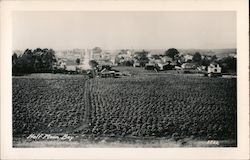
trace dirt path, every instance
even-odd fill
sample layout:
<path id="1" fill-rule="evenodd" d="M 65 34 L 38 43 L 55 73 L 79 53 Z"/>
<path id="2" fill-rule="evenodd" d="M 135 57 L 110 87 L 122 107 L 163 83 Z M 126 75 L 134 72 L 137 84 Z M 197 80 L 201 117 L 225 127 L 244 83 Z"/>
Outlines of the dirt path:
<path id="1" fill-rule="evenodd" d="M 85 91 L 84 95 L 85 103 L 85 111 L 84 115 L 85 123 L 89 124 L 90 122 L 90 118 L 89 120 L 90 116 L 90 104 L 91 106 L 90 97 L 90 91 L 91 85 L 90 87 L 91 83 L 90 80 L 87 80 L 85 84 Z"/>
<path id="2" fill-rule="evenodd" d="M 91 121 L 90 120 L 91 105 L 90 98 L 90 90 L 92 85 L 91 80 L 87 80 L 85 83 L 84 88 L 84 93 L 83 98 L 85 101 L 84 105 L 82 110 L 83 110 L 82 114 L 83 120 L 82 125 L 75 130 L 76 132 L 80 132 L 88 128 L 90 124 Z"/>

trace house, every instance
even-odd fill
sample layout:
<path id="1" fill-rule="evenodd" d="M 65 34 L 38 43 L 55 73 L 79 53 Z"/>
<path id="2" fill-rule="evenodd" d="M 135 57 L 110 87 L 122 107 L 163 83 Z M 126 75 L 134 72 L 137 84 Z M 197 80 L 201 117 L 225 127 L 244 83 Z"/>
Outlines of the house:
<path id="1" fill-rule="evenodd" d="M 157 65 L 153 62 L 149 62 L 145 64 L 145 69 L 150 70 L 154 70 L 156 66 Z"/>
<path id="2" fill-rule="evenodd" d="M 92 58 L 92 59 L 97 61 L 101 60 L 102 56 L 101 53 L 94 53 L 93 51 Z"/>
<path id="3" fill-rule="evenodd" d="M 184 63 L 180 66 L 184 69 L 196 69 L 196 65 L 193 63 Z"/>
<path id="4" fill-rule="evenodd" d="M 110 67 L 114 66 L 113 62 L 109 60 L 102 60 L 98 61 L 98 66 L 101 67 Z"/>
<path id="5" fill-rule="evenodd" d="M 67 59 L 61 58 L 60 57 L 57 61 L 57 68 L 62 69 L 66 69 L 66 65 L 68 65 L 66 63 Z"/>
<path id="6" fill-rule="evenodd" d="M 162 63 L 156 63 L 156 68 L 157 66 L 158 70 L 164 70 L 164 66 L 166 66 Z"/>
<path id="7" fill-rule="evenodd" d="M 136 59 L 133 64 L 133 67 L 140 67 L 140 64 Z"/>
<path id="8" fill-rule="evenodd" d="M 66 68 L 67 71 L 72 72 L 76 72 L 76 68 L 78 68 L 74 65 L 67 65 Z"/>
<path id="9" fill-rule="evenodd" d="M 155 59 L 151 61 L 157 64 L 161 63 L 164 64 L 165 63 L 162 59 L 158 58 Z"/>
<path id="10" fill-rule="evenodd" d="M 168 63 L 173 66 L 177 66 L 177 63 L 175 62 L 170 62 L 172 63 Z"/>
<path id="11" fill-rule="evenodd" d="M 158 70 L 170 70 L 174 68 L 175 64 L 175 63 L 168 61 L 164 62 L 163 60 L 159 61 L 155 61 L 156 66 Z"/>
<path id="12" fill-rule="evenodd" d="M 154 56 L 150 53 L 148 53 L 147 56 L 147 58 L 152 59 L 153 57 Z"/>
<path id="13" fill-rule="evenodd" d="M 210 73 L 215 74 L 221 74 L 222 69 L 219 65 L 218 63 L 212 62 L 208 67 L 208 74 L 212 74 Z"/>
<path id="14" fill-rule="evenodd" d="M 167 56 L 165 56 L 161 57 L 161 58 L 163 62 L 163 63 L 172 62 L 172 58 L 171 58 Z"/>
<path id="15" fill-rule="evenodd" d="M 209 61 L 213 60 L 213 56 L 209 55 L 208 55 L 203 58 L 206 58 L 207 60 L 211 60 Z"/>
<path id="16" fill-rule="evenodd" d="M 176 70 L 182 70 L 182 67 L 176 66 L 173 68 Z"/>
<path id="17" fill-rule="evenodd" d="M 184 60 L 185 62 L 192 61 L 193 57 L 193 55 L 187 54 L 188 55 L 184 55 Z"/>
<path id="18" fill-rule="evenodd" d="M 156 68 L 158 70 L 169 70 L 173 69 L 176 64 L 177 63 L 175 63 L 171 60 L 173 59 L 167 56 L 162 57 L 152 56 L 154 57 L 150 59 L 149 63 L 146 64 L 145 68 L 148 69 L 152 69 Z"/>
<path id="19" fill-rule="evenodd" d="M 163 63 L 159 63 L 155 65 L 157 66 L 159 70 L 172 70 L 174 67 L 174 65 L 169 64 L 171 63 L 167 63 L 161 64 Z"/>
<path id="20" fill-rule="evenodd" d="M 119 52 L 117 56 L 117 57 L 119 60 L 119 62 L 129 61 L 133 60 L 133 51 L 129 50 L 121 50 L 120 54 Z"/>
<path id="21" fill-rule="evenodd" d="M 98 61 L 96 62 L 100 61 L 105 60 L 110 60 L 111 58 L 111 54 L 109 52 L 103 51 L 100 47 L 96 47 L 92 49 L 92 58 L 91 56 L 92 59 Z"/>
<path id="22" fill-rule="evenodd" d="M 230 57 L 237 58 L 237 54 L 236 53 L 233 53 L 229 54 Z"/>
<path id="23" fill-rule="evenodd" d="M 111 60 L 111 54 L 108 52 L 103 52 L 103 54 L 101 56 L 101 60 L 107 61 Z"/>
<path id="24" fill-rule="evenodd" d="M 199 66 L 198 68 L 197 66 L 197 70 L 201 71 L 205 71 L 206 70 L 206 66 Z"/>

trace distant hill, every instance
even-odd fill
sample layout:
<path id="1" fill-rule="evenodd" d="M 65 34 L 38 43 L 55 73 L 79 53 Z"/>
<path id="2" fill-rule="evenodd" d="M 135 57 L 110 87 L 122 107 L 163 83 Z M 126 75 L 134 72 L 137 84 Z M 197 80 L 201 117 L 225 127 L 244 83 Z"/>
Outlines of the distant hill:
<path id="1" fill-rule="evenodd" d="M 230 49 L 177 49 L 180 53 L 186 55 L 186 54 L 190 54 L 192 55 L 196 53 L 197 52 L 198 52 L 202 55 L 208 55 L 212 56 L 215 55 L 219 58 L 227 57 L 228 56 L 232 54 L 236 54 L 237 52 L 238 51 L 234 48 Z M 167 49 L 145 49 L 145 51 L 147 51 L 151 53 L 152 54 L 164 54 Z M 135 51 L 142 51 L 142 49 L 135 49 Z"/>
<path id="2" fill-rule="evenodd" d="M 222 49 L 179 49 L 177 48 L 180 53 L 186 55 L 186 54 L 190 54 L 192 55 L 196 53 L 194 52 L 198 52 L 202 55 L 215 55 L 219 58 L 222 58 L 233 54 L 237 54 L 237 52 L 236 48 Z M 84 52 L 84 49 L 73 49 L 71 50 L 57 50 L 55 51 L 56 57 L 61 58 L 66 58 L 70 61 L 75 61 L 76 59 L 81 57 L 81 52 Z M 164 54 L 167 49 L 145 49 L 144 50 L 149 52 L 152 54 Z M 113 55 L 118 55 L 118 54 L 121 50 L 122 49 L 118 49 L 108 50 L 102 49 L 103 52 L 108 52 L 112 54 Z M 23 53 L 23 51 L 19 50 L 14 50 L 13 52 L 17 53 L 19 55 Z M 142 51 L 143 49 L 130 49 L 133 50 L 135 52 Z"/>
<path id="3" fill-rule="evenodd" d="M 199 52 L 202 55 L 208 55 L 212 56 L 215 55 L 219 58 L 227 57 L 228 56 L 232 54 L 237 54 L 237 50 L 234 48 L 232 49 L 180 49 L 179 51 L 184 54 L 192 54 L 192 56 L 195 52 Z"/>

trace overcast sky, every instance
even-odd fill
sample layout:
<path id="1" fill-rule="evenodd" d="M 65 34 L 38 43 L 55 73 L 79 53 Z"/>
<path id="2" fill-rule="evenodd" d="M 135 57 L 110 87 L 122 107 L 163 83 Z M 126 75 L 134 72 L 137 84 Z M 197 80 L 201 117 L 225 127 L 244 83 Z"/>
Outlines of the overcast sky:
<path id="1" fill-rule="evenodd" d="M 236 48 L 236 13 L 228 11 L 214 12 L 216 11 L 192 11 L 182 12 L 178 11 L 172 12 L 133 12 L 129 11 L 115 12 L 101 12 L 91 11 L 93 12 L 59 11 L 54 12 L 50 11 L 28 11 L 24 12 L 13 12 L 13 49 L 24 49 L 29 48 L 34 49 L 38 47 L 43 48 L 63 49 L 84 48 L 93 48 L 96 46 L 106 49 L 123 49 L 127 48 L 142 49 L 166 49 L 172 47 L 182 49 L 205 49 L 228 48 Z"/>

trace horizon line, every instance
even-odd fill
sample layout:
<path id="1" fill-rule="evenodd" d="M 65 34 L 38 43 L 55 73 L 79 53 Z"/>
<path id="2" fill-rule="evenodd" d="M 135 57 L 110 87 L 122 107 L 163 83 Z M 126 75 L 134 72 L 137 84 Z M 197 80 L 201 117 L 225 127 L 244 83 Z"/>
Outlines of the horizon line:
<path id="1" fill-rule="evenodd" d="M 237 51 L 237 47 L 231 47 L 225 48 L 227 47 L 221 48 L 179 48 L 175 47 L 163 48 L 122 48 L 112 49 L 108 49 L 100 47 L 98 48 L 101 48 L 103 50 L 167 50 L 173 48 L 174 48 L 178 50 L 214 50 L 231 49 L 236 49 Z M 55 51 L 72 50 L 79 49 L 81 50 L 86 49 L 93 49 L 96 47 L 90 48 L 81 48 L 75 47 L 77 48 L 72 48 L 56 49 L 48 47 L 36 47 L 38 48 L 34 48 L 18 49 L 12 49 L 13 51 L 18 50 L 23 51 L 27 49 L 29 49 L 34 50 L 39 48 L 42 49 L 53 49 Z"/>

